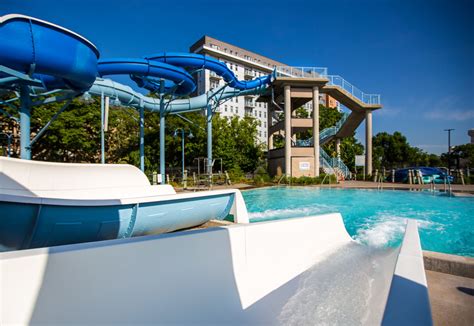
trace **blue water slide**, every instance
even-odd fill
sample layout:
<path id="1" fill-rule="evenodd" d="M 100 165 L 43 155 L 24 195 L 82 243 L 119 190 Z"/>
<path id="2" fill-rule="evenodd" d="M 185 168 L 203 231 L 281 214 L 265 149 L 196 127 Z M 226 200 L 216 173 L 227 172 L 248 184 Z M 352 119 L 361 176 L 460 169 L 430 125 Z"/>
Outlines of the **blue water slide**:
<path id="1" fill-rule="evenodd" d="M 98 72 L 99 76 L 116 75 L 121 75 L 125 74 L 130 75 L 139 87 L 143 87 L 152 91 L 156 90 L 157 84 L 153 84 L 151 81 L 156 80 L 157 82 L 161 79 L 167 80 L 173 82 L 176 87 L 174 91 L 175 95 L 186 95 L 194 91 L 196 87 L 194 79 L 185 69 L 161 62 L 146 59 L 124 58 L 115 58 L 111 59 L 101 59 L 98 63 Z M 169 91 L 170 87 L 169 85 L 166 90 Z"/>
<path id="2" fill-rule="evenodd" d="M 229 69 L 225 63 L 214 58 L 200 54 L 167 52 L 163 52 L 155 55 L 147 56 L 146 59 L 153 61 L 157 61 L 170 64 L 170 65 L 195 69 L 204 68 L 212 71 L 223 78 L 228 84 L 228 86 L 241 90 L 253 89 L 271 83 L 271 75 L 261 77 L 248 81 L 244 81 L 238 80 L 234 73 Z"/>
<path id="3" fill-rule="evenodd" d="M 109 97 L 118 99 L 122 103 L 132 106 L 137 107 L 142 103 L 145 109 L 151 111 L 159 112 L 160 106 L 160 100 L 156 98 L 145 96 L 135 91 L 130 87 L 116 82 L 112 80 L 108 79 L 97 78 L 96 82 L 92 86 L 88 92 L 94 95 L 99 95 L 103 94 Z M 211 99 L 216 98 L 223 100 L 232 97 L 244 95 L 257 95 L 266 92 L 268 88 L 264 85 L 256 88 L 245 90 L 239 90 L 228 86 L 221 90 L 213 90 L 198 96 L 186 99 L 179 99 L 171 101 L 167 106 L 168 113 L 181 113 L 201 110 L 206 107 Z"/>
<path id="4" fill-rule="evenodd" d="M 89 41 L 83 37 L 62 27 L 31 17 L 15 14 L 0 16 L 0 65 L 28 74 L 34 73 L 33 77 L 42 80 L 47 89 L 57 88 L 70 89 L 81 91 L 88 90 L 95 80 L 97 75 L 97 62 L 99 55 L 97 48 Z M 5 76 L 0 74 L 1 78 Z"/>

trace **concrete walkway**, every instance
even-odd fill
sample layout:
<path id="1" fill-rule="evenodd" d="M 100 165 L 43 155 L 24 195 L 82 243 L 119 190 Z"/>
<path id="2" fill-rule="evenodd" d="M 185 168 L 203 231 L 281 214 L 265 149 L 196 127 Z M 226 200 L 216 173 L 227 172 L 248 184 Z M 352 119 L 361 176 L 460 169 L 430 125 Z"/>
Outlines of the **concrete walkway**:
<path id="1" fill-rule="evenodd" d="M 470 326 L 474 325 L 474 279 L 470 278 L 426 270 L 426 275 L 434 325 L 454 325 L 461 326 L 463 325 Z"/>

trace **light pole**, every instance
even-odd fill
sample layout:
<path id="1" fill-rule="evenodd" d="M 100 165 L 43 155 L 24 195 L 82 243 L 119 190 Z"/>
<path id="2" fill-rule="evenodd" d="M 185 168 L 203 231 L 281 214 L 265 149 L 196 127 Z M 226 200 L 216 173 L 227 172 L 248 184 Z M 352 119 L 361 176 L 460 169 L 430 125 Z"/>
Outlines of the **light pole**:
<path id="1" fill-rule="evenodd" d="M 175 137 L 177 137 L 179 132 L 181 132 L 182 150 L 182 179 L 184 183 L 185 173 L 185 159 L 184 144 L 185 134 L 188 133 L 188 138 L 190 138 L 190 139 L 194 137 L 191 131 L 190 130 L 186 130 L 183 128 L 176 128 L 173 135 Z"/>
<path id="2" fill-rule="evenodd" d="M 448 132 L 448 175 L 450 175 L 450 170 L 451 152 L 451 131 L 456 130 L 452 128 L 448 128 L 450 129 L 445 129 L 443 130 Z"/>
<path id="3" fill-rule="evenodd" d="M 11 143 L 13 135 L 14 134 L 2 132 L 0 134 L 6 136 L 7 138 L 7 157 L 10 157 L 11 153 Z"/>

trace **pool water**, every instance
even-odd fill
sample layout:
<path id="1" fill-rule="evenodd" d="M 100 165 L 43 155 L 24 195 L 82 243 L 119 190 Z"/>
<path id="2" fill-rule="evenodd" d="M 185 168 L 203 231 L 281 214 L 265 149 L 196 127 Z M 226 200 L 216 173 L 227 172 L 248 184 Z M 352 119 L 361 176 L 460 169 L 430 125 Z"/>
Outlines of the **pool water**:
<path id="1" fill-rule="evenodd" d="M 375 247 L 390 247 L 400 245 L 405 227 L 406 219 L 410 218 L 418 221 L 421 243 L 424 250 L 474 257 L 474 198 L 464 197 L 449 197 L 442 193 L 434 193 L 422 191 L 371 190 L 363 189 L 336 189 L 305 187 L 272 187 L 251 190 L 242 192 L 248 209 L 251 222 L 315 215 L 336 212 L 341 212 L 347 231 L 357 241 Z"/>

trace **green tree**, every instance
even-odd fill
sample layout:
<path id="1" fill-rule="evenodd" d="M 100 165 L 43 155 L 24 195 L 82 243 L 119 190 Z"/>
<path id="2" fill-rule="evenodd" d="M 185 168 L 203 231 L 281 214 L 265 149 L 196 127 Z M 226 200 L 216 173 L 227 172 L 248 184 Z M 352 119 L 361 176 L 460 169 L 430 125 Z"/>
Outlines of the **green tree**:
<path id="1" fill-rule="evenodd" d="M 440 162 L 439 158 L 433 154 L 429 154 L 418 148 L 410 146 L 405 136 L 397 131 L 392 134 L 386 132 L 382 132 L 373 137 L 373 164 L 376 169 L 380 169 L 384 167 L 387 169 L 398 168 L 412 166 L 438 166 Z"/>

